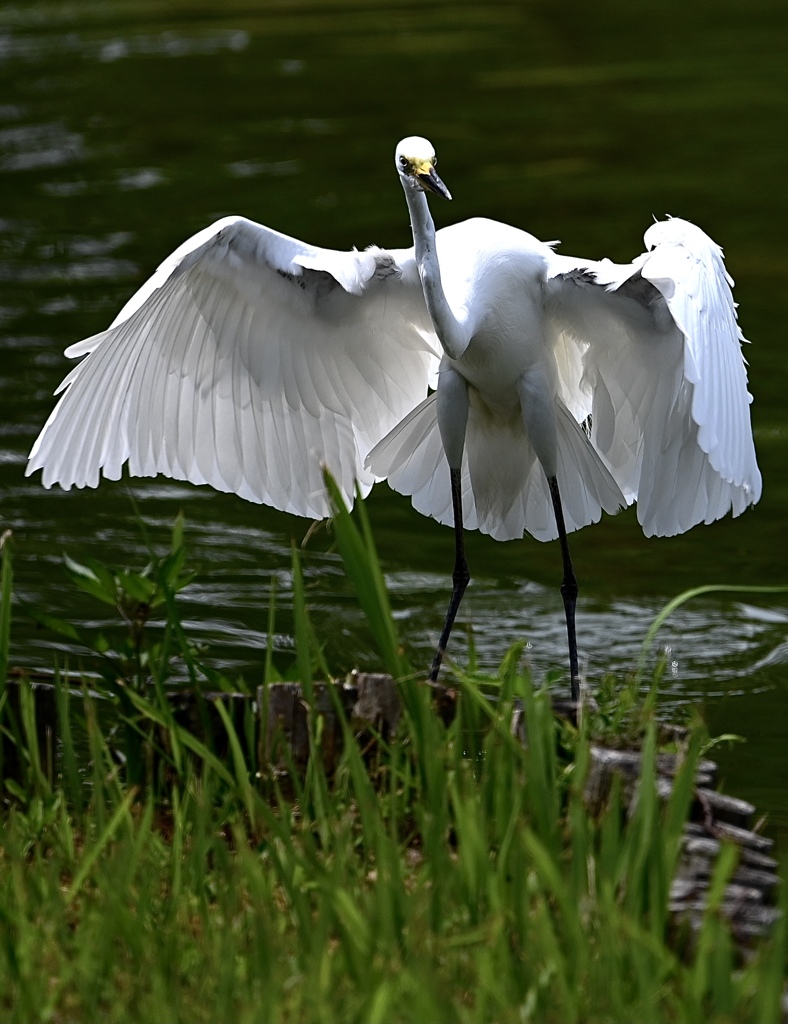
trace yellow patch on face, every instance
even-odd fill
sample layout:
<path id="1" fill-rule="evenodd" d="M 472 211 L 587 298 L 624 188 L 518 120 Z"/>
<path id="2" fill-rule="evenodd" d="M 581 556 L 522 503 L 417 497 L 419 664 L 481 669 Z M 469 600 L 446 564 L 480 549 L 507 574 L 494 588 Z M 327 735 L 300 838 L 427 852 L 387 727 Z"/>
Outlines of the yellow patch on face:
<path id="1" fill-rule="evenodd" d="M 428 175 L 433 168 L 433 160 L 429 159 L 414 159 L 411 163 L 412 173 L 419 175 Z"/>
<path id="2" fill-rule="evenodd" d="M 406 170 L 408 174 L 417 176 L 420 175 L 429 175 L 433 168 L 434 164 L 433 159 L 429 158 L 412 157 L 405 154 L 404 155 L 408 162 Z"/>

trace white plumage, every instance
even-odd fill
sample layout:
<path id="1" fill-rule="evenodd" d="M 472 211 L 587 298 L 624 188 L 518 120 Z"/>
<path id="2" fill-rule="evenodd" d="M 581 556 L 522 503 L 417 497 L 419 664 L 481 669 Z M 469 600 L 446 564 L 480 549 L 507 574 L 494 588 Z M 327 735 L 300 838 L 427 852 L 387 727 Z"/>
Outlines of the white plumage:
<path id="1" fill-rule="evenodd" d="M 320 518 L 330 514 L 320 467 L 325 462 L 351 502 L 356 481 L 366 494 L 374 481 L 362 463 L 371 446 L 424 396 L 436 356 L 431 344 L 431 328 L 412 257 L 377 251 L 339 253 L 310 246 L 236 216 L 219 221 L 181 245 L 129 301 L 108 330 L 68 348 L 68 357 L 86 356 L 59 386 L 63 395 L 31 451 L 27 473 L 41 468 L 43 486 L 97 486 L 100 474 L 117 480 L 126 461 L 132 476 L 165 475 L 225 491 L 296 514 Z"/>
<path id="2" fill-rule="evenodd" d="M 97 486 L 100 475 L 117 480 L 125 463 L 133 476 L 165 475 L 217 488 L 300 515 L 320 518 L 330 513 L 321 476 L 323 464 L 334 474 L 348 503 L 384 476 L 423 513 L 453 523 L 450 465 L 458 469 L 465 525 L 503 540 L 529 534 L 546 541 L 558 534 L 548 478 L 556 479 L 568 532 L 636 500 L 645 533 L 669 536 L 744 509 L 760 497 L 761 484 L 752 437 L 742 338 L 721 250 L 703 231 L 678 217 L 651 225 L 645 235 L 647 251 L 627 265 L 565 257 L 527 233 L 490 220 L 474 219 L 434 232 L 423 189 L 449 194 L 434 171 L 434 150 L 424 139 L 401 142 L 396 158 L 414 229 L 414 249 L 340 252 L 316 248 L 240 217 L 224 218 L 181 245 L 130 300 L 107 331 L 71 346 L 65 354 L 82 359 L 60 385 L 61 398 L 32 448 L 26 473 L 41 469 L 43 486 Z M 438 391 L 430 391 L 440 361 Z"/>

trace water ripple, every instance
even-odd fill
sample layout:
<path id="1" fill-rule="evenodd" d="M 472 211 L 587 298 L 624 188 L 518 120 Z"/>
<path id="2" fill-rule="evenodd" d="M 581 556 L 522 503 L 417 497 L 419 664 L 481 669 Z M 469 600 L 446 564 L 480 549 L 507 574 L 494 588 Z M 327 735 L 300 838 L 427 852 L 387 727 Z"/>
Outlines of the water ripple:
<path id="1" fill-rule="evenodd" d="M 67 130 L 61 122 L 20 125 L 0 130 L 0 171 L 8 172 L 33 170 L 48 167 L 54 167 L 82 161 L 86 158 L 86 152 L 83 135 Z"/>

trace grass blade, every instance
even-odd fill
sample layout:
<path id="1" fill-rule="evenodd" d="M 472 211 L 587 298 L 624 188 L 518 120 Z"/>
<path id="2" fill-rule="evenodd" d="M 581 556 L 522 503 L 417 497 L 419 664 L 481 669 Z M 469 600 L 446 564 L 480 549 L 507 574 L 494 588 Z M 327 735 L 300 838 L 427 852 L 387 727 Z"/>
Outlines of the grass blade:
<path id="1" fill-rule="evenodd" d="M 154 705 L 139 694 L 129 689 L 128 695 L 132 703 L 140 713 L 161 727 L 170 731 L 173 738 L 183 747 L 192 751 L 229 785 L 234 786 L 234 778 L 214 753 L 203 743 L 189 731 L 177 724 L 171 716 L 166 715 Z"/>
<path id="2" fill-rule="evenodd" d="M 120 804 L 115 811 L 98 840 L 84 856 L 65 898 L 66 906 L 70 905 L 79 893 L 95 863 L 116 832 L 122 820 L 129 815 L 130 807 L 136 796 L 136 789 L 128 791 Z"/>
<path id="3" fill-rule="evenodd" d="M 68 686 L 68 680 L 63 678 L 60 672 L 56 671 L 54 677 L 55 696 L 56 700 L 58 729 L 61 753 L 63 778 L 65 787 L 71 806 L 80 811 L 82 806 L 81 785 L 76 752 L 71 725 L 70 700 L 71 695 Z"/>
<path id="4" fill-rule="evenodd" d="M 403 655 L 390 607 L 386 585 L 378 558 L 363 500 L 359 497 L 355 506 L 361 529 L 357 527 L 334 480 L 326 471 L 324 477 L 334 511 L 333 526 L 339 549 L 347 575 L 353 585 L 360 604 L 367 618 L 385 666 L 395 679 L 401 679 L 410 673 L 410 667 Z"/>
<path id="5" fill-rule="evenodd" d="M 255 819 L 254 806 L 254 791 L 249 779 L 249 768 L 245 760 L 237 732 L 222 700 L 217 700 L 215 706 L 227 733 L 235 774 L 237 788 L 243 801 L 250 823 L 254 824 Z"/>
<path id="6" fill-rule="evenodd" d="M 10 642 L 11 602 L 13 579 L 11 541 L 12 533 L 8 529 L 0 537 L 0 551 L 2 555 L 2 566 L 0 570 L 0 702 L 5 692 L 8 666 Z"/>
<path id="7" fill-rule="evenodd" d="M 293 544 L 292 553 L 292 576 L 293 598 L 294 634 L 297 672 L 306 698 L 310 706 L 314 705 L 314 693 L 311 656 L 313 641 L 307 611 L 303 576 L 298 549 Z"/>

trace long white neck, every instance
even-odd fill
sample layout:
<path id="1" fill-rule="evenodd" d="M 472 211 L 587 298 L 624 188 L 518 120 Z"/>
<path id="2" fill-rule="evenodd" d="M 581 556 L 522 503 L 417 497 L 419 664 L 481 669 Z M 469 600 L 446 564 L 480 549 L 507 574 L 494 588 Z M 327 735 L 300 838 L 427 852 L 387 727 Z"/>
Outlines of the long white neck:
<path id="1" fill-rule="evenodd" d="M 403 179 L 402 183 L 410 215 L 416 260 L 419 270 L 425 301 L 438 337 L 449 358 L 458 359 L 468 345 L 465 329 L 457 320 L 447 301 L 442 287 L 440 267 L 438 262 L 434 224 L 425 193 Z"/>

